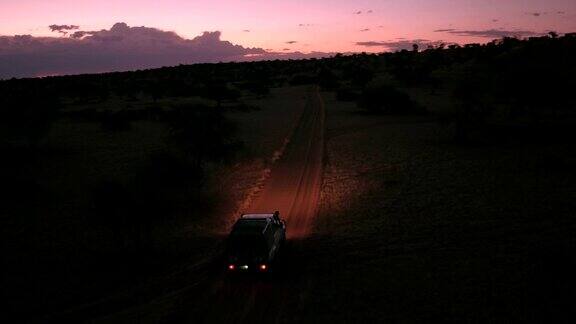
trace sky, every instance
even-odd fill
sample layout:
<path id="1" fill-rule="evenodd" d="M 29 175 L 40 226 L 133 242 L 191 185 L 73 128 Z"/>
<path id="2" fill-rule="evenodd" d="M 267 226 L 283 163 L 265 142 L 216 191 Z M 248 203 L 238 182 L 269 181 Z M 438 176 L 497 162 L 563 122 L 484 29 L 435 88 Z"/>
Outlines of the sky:
<path id="1" fill-rule="evenodd" d="M 178 54 L 176 50 L 170 52 L 172 59 L 189 63 L 198 60 L 208 61 L 235 60 L 259 56 L 299 57 L 314 56 L 338 52 L 379 52 L 410 48 L 413 42 L 425 47 L 430 44 L 484 42 L 507 35 L 523 37 L 544 34 L 551 30 L 561 33 L 576 31 L 576 0 L 570 0 L 280 0 L 114 0 L 85 1 L 75 0 L 0 0 L 0 77 L 47 74 L 73 73 L 85 71 L 74 67 L 60 73 L 62 62 L 54 68 L 42 69 L 38 67 L 19 74 L 17 64 L 24 64 L 22 59 L 15 59 L 22 51 L 32 59 L 36 53 L 49 62 L 46 53 L 52 51 L 52 61 L 57 53 L 79 51 L 78 55 L 89 55 L 87 47 L 100 52 L 113 43 L 103 41 L 103 35 L 95 32 L 107 31 L 106 37 L 114 39 L 114 50 L 146 47 L 148 53 L 166 41 L 186 52 Z M 84 69 L 89 72 L 122 69 L 117 62 L 108 66 L 101 61 L 98 68 Z M 193 46 L 187 41 L 199 38 L 204 47 Z M 165 59 L 150 64 L 179 64 Z M 221 53 L 208 50 L 211 45 L 225 50 Z M 15 39 L 14 35 L 31 35 L 29 39 Z M 243 47 L 233 52 L 227 45 Z M 83 37 L 71 37 L 77 31 L 89 32 L 75 35 Z M 166 54 L 158 48 L 157 57 Z M 129 28 L 118 28 L 112 33 L 113 26 Z M 98 38 L 101 43 L 94 43 L 94 37 Z M 112 53 L 105 53 L 110 61 Z M 140 58 L 144 66 L 147 59 Z"/>

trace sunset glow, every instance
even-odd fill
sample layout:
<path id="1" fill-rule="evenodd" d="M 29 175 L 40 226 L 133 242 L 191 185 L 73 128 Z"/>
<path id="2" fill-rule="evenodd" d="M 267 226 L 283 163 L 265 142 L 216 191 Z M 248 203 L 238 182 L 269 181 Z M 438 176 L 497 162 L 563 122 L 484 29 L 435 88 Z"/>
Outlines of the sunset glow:
<path id="1" fill-rule="evenodd" d="M 392 51 L 408 47 L 414 42 L 424 47 L 444 43 L 456 43 L 485 42 L 504 36 L 516 36 L 523 37 L 544 34 L 552 30 L 561 33 L 576 31 L 576 2 L 571 0 L 554 0 L 548 1 L 528 0 L 497 1 L 479 0 L 465 1 L 435 0 L 379 1 L 375 0 L 347 1 L 340 0 L 282 1 L 251 0 L 247 1 L 232 0 L 196 1 L 173 0 L 161 1 L 141 0 L 113 1 L 84 1 L 58 0 L 49 2 L 37 0 L 0 1 L 0 36 L 29 35 L 36 37 L 69 37 L 74 31 L 92 31 L 109 30 L 114 24 L 122 22 L 131 27 L 143 26 L 164 31 L 172 31 L 184 39 L 192 39 L 207 31 L 221 31 L 221 39 L 246 48 L 256 48 L 275 53 L 301 53 L 372 52 Z M 59 31 L 49 29 L 50 25 L 67 25 L 75 28 Z M 214 60 L 232 60 L 224 56 Z M 4 47 L 7 40 L 2 40 L 0 47 Z M 42 74 L 49 74 L 55 71 L 46 70 Z"/>

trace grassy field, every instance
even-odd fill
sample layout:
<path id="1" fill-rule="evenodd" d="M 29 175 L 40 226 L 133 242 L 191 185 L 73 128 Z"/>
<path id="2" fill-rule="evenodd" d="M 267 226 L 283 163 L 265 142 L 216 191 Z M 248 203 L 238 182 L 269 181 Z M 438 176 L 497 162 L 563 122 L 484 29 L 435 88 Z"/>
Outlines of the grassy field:
<path id="1" fill-rule="evenodd" d="M 129 186 L 135 175 L 144 170 L 150 155 L 166 150 L 170 133 L 169 126 L 155 119 L 131 121 L 125 129 L 111 131 L 96 121 L 61 118 L 54 122 L 32 161 L 37 161 L 23 168 L 21 179 L 31 178 L 38 185 L 40 198 L 29 207 L 39 210 L 37 219 L 23 218 L 3 225 L 4 240 L 12 246 L 18 246 L 17 253 L 5 254 L 4 278 L 11 278 L 12 282 L 3 282 L 4 292 L 10 297 L 14 312 L 27 311 L 30 316 L 57 312 L 71 306 L 82 304 L 123 289 L 146 282 L 149 278 L 179 270 L 185 265 L 203 260 L 216 252 L 215 248 L 235 215 L 258 190 L 259 183 L 266 174 L 265 170 L 273 163 L 301 112 L 305 101 L 305 87 L 274 88 L 269 96 L 244 96 L 241 100 L 249 110 L 223 106 L 225 116 L 236 129 L 235 139 L 244 143 L 239 156 L 230 163 L 214 163 L 206 165 L 205 200 L 200 201 L 202 214 L 187 212 L 187 206 L 170 206 L 177 214 L 153 226 L 146 259 L 137 251 L 128 253 L 117 251 L 114 233 L 94 219 L 90 211 L 94 202 L 94 190 L 100 183 L 116 183 Z M 63 110 L 64 114 L 91 110 L 106 111 L 141 109 L 152 106 L 167 107 L 189 103 L 198 104 L 198 98 L 164 98 L 155 103 L 145 97 L 128 101 L 118 98 L 112 98 L 100 103 L 67 102 Z M 129 246 L 135 242 L 124 241 Z M 14 165 L 18 159 L 14 153 Z M 28 300 L 34 296 L 34 304 Z"/>
<path id="2" fill-rule="evenodd" d="M 573 293 L 576 282 L 572 275 L 576 267 L 573 251 L 576 246 L 573 234 L 576 223 L 572 217 L 574 208 L 576 150 L 573 143 L 543 137 L 539 140 L 511 138 L 498 144 L 462 147 L 443 141 L 444 127 L 428 117 L 378 116 L 359 114 L 354 105 L 335 101 L 333 94 L 325 94 L 327 113 L 327 163 L 323 188 L 321 212 L 315 235 L 305 242 L 307 248 L 302 257 L 308 288 L 299 292 L 300 302 L 286 318 L 306 321 L 355 322 L 529 322 L 564 319 L 574 314 Z"/>
<path id="3" fill-rule="evenodd" d="M 186 270 L 212 259 L 237 213 L 247 210 L 269 176 L 305 106 L 306 88 L 320 86 L 326 106 L 325 165 L 319 217 L 310 237 L 288 243 L 288 281 L 279 281 L 282 304 L 271 309 L 274 320 L 315 322 L 559 322 L 576 317 L 576 267 L 573 211 L 576 200 L 575 108 L 571 90 L 576 87 L 576 34 L 551 35 L 526 39 L 506 38 L 483 44 L 439 46 L 420 51 L 400 51 L 395 53 L 338 55 L 323 59 L 187 65 L 131 72 L 0 81 L 0 152 L 0 180 L 9 189 L 0 202 L 0 258 L 1 262 L 0 296 L 9 301 L 6 308 L 21 318 L 38 318 L 105 297 L 116 291 L 147 291 L 146 296 L 124 295 L 126 303 L 140 304 L 194 279 Z M 108 304 L 116 308 L 130 307 L 114 299 Z M 156 281 L 148 291 L 147 280 Z"/>

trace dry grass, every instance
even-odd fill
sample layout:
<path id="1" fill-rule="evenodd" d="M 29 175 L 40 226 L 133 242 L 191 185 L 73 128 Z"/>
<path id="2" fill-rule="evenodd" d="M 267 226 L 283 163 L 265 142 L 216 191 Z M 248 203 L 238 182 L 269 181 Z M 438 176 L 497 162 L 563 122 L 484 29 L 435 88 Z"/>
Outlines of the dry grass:
<path id="1" fill-rule="evenodd" d="M 106 240 L 109 234 L 88 222 L 85 213 L 91 203 L 91 187 L 104 180 L 125 184 L 134 173 L 134 168 L 145 162 L 151 154 L 166 148 L 167 126 L 158 121 L 133 121 L 129 130 L 113 132 L 104 130 L 99 123 L 62 119 L 56 122 L 43 143 L 44 151 L 41 164 L 33 166 L 38 182 L 50 196 L 42 197 L 42 215 L 37 219 L 22 220 L 23 228 L 5 227 L 15 245 L 30 246 L 35 258 L 25 260 L 25 264 L 39 264 L 42 270 L 29 266 L 17 277 L 36 289 L 34 296 L 39 302 L 32 308 L 58 312 L 65 306 L 88 302 L 117 290 L 139 285 L 155 276 L 159 278 L 167 274 L 180 272 L 199 262 L 204 262 L 219 251 L 214 248 L 219 242 L 219 235 L 225 233 L 238 210 L 247 205 L 265 179 L 266 171 L 277 158 L 304 106 L 305 87 L 273 88 L 272 95 L 261 98 L 244 98 L 247 103 L 260 108 L 252 111 L 226 111 L 227 117 L 238 123 L 238 138 L 246 144 L 246 149 L 235 165 L 211 165 L 209 171 L 211 181 L 207 186 L 211 191 L 206 195 L 212 199 L 204 204 L 213 206 L 201 217 L 181 215 L 156 227 L 153 232 L 154 248 L 158 255 L 150 258 L 151 267 L 143 266 L 134 273 L 129 273 L 112 263 L 90 265 L 101 259 L 103 251 L 114 251 L 113 240 Z M 85 108 L 120 109 L 126 103 L 110 100 L 94 107 L 87 105 L 67 108 L 80 110 Z M 19 307 L 28 307 L 16 298 L 12 301 Z M 20 261 L 7 258 L 6 262 L 17 265 Z M 135 108 L 152 103 L 134 102 Z M 175 98 L 173 102 L 180 103 L 189 99 Z"/>
<path id="2" fill-rule="evenodd" d="M 502 322 L 510 321 L 533 322 L 547 317 L 551 308 L 557 319 L 574 309 L 563 304 L 570 296 L 568 287 L 576 287 L 570 271 L 576 270 L 573 254 L 576 245 L 572 234 L 576 227 L 573 219 L 575 180 L 573 172 L 575 151 L 573 144 L 564 142 L 500 143 L 492 146 L 460 147 L 441 142 L 439 125 L 434 122 L 410 117 L 366 116 L 357 114 L 353 105 L 335 101 L 332 95 L 325 93 L 327 112 L 327 161 L 320 216 L 315 235 L 308 240 L 301 257 L 307 272 L 301 299 L 292 314 L 285 314 L 286 318 L 310 321 L 353 322 Z"/>

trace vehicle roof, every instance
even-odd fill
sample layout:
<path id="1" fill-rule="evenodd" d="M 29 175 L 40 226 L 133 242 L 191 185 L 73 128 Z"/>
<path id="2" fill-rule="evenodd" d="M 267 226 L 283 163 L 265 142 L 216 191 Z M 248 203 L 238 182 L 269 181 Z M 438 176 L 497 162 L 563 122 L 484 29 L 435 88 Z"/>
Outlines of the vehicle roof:
<path id="1" fill-rule="evenodd" d="M 245 214 L 241 215 L 241 219 L 264 219 L 271 218 L 275 215 L 272 213 L 256 213 L 252 214 Z"/>
<path id="2" fill-rule="evenodd" d="M 257 234 L 261 234 L 265 232 L 270 222 L 270 218 L 240 218 L 234 225 L 232 232 L 233 235 L 244 235 Z"/>

